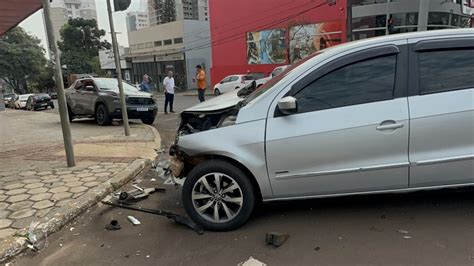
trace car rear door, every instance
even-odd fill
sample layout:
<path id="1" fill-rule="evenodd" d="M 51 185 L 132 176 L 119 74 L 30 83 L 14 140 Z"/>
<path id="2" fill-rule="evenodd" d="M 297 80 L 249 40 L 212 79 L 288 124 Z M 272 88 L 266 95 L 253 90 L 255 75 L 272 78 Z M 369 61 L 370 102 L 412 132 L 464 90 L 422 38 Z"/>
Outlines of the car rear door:
<path id="1" fill-rule="evenodd" d="M 92 79 L 87 79 L 83 81 L 84 85 L 81 91 L 82 96 L 81 99 L 84 114 L 89 115 L 94 115 L 95 110 L 94 110 L 97 97 L 98 89 L 96 85 Z M 91 90 L 87 89 L 87 86 L 91 86 L 94 88 Z"/>
<path id="2" fill-rule="evenodd" d="M 407 49 L 406 40 L 397 45 L 390 45 L 366 49 L 341 57 L 317 69 L 294 84 L 289 92 L 281 96 L 294 96 L 297 100 L 298 110 L 296 114 L 286 116 L 280 115 L 277 109 L 271 109 L 267 122 L 266 143 L 267 168 L 275 197 L 284 198 L 340 194 L 408 188 L 408 136 L 409 132 L 408 105 L 406 94 Z"/>
<path id="3" fill-rule="evenodd" d="M 469 184 L 474 183 L 474 36 L 444 39 L 433 39 L 411 40 L 410 51 L 410 95 L 409 99 L 410 115 L 410 148 L 409 153 L 411 165 L 410 170 L 410 187 Z"/>
<path id="4" fill-rule="evenodd" d="M 77 80 L 74 84 L 72 89 L 69 91 L 68 96 L 69 96 L 68 103 L 71 110 L 75 115 L 83 115 L 84 113 L 83 109 L 84 109 L 82 101 L 82 94 L 81 92 L 83 88 L 83 84 L 82 80 Z"/>

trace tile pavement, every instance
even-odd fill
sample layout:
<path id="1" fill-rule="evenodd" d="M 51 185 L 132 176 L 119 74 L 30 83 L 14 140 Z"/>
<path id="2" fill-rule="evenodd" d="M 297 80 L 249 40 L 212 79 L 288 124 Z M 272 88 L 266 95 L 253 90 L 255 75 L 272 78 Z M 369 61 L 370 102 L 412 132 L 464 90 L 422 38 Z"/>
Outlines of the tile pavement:
<path id="1" fill-rule="evenodd" d="M 23 170 L 7 169 L 0 169 L 0 240 L 10 236 L 20 229 L 26 228 L 32 221 L 46 216 L 56 208 L 59 208 L 72 199 L 78 198 L 89 190 L 98 186 L 127 167 L 129 163 L 118 163 L 84 162 L 73 168 L 63 168 L 62 164 L 55 165 L 53 162 L 52 167 L 45 171 L 44 165 L 37 163 Z"/>

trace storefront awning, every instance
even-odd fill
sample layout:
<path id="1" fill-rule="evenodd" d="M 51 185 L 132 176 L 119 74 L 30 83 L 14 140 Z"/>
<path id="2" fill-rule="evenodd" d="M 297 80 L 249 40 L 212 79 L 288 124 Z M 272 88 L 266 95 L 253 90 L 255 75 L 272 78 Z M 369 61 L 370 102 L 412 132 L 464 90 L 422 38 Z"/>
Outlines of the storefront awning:
<path id="1" fill-rule="evenodd" d="M 22 21 L 38 10 L 42 8 L 42 0 L 0 0 L 0 36 L 4 34 L 9 30 L 17 25 Z"/>

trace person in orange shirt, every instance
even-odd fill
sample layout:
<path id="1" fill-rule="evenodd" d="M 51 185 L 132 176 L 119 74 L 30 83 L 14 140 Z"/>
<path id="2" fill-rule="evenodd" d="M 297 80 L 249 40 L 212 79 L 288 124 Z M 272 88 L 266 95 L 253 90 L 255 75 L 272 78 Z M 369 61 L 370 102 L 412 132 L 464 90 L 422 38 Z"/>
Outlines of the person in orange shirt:
<path id="1" fill-rule="evenodd" d="M 197 77 L 193 78 L 193 82 L 196 82 L 197 80 L 198 97 L 200 101 L 201 102 L 205 101 L 205 91 L 207 86 L 206 83 L 206 75 L 201 65 L 197 65 L 196 67 L 197 73 L 196 71 L 196 76 Z"/>

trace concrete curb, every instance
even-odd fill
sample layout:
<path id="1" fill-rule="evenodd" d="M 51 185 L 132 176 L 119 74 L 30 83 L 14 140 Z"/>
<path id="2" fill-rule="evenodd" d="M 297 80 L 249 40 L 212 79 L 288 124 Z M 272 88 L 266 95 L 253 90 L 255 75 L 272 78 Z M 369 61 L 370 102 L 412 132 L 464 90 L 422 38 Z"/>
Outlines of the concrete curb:
<path id="1" fill-rule="evenodd" d="M 145 126 L 149 128 L 152 132 L 154 136 L 154 140 L 155 144 L 157 144 L 161 146 L 161 136 L 156 128 L 150 125 L 142 124 Z"/>
<path id="2" fill-rule="evenodd" d="M 97 187 L 90 190 L 88 192 L 64 206 L 59 208 L 55 213 L 39 220 L 40 224 L 36 228 L 35 232 L 38 232 L 37 237 L 38 239 L 42 239 L 46 236 L 58 231 L 64 226 L 70 222 L 89 208 L 93 206 L 103 199 L 107 195 L 123 186 L 131 180 L 146 167 L 147 163 L 145 159 L 137 159 L 128 167 L 123 171 L 117 174 L 109 180 L 103 183 Z M 12 236 L 0 242 L 0 263 L 18 254 L 27 248 L 26 238 Z"/>

